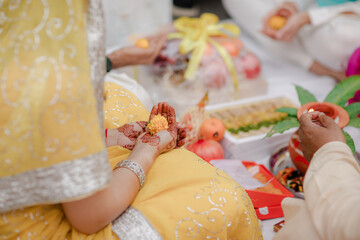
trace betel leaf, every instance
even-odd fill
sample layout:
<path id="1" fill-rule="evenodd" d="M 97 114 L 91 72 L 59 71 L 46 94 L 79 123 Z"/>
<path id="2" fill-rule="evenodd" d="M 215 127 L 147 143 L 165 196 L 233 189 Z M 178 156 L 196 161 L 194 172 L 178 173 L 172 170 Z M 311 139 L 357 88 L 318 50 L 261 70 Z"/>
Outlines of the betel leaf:
<path id="1" fill-rule="evenodd" d="M 347 126 L 351 126 L 356 128 L 360 128 L 360 118 L 353 118 L 352 120 L 351 118 Z"/>
<path id="2" fill-rule="evenodd" d="M 352 118 L 356 118 L 360 113 L 360 102 L 357 102 L 353 103 L 344 108 L 347 112 L 349 115 L 350 119 Z"/>
<path id="3" fill-rule="evenodd" d="M 299 122 L 297 118 L 293 117 L 289 117 L 284 120 L 274 125 L 271 129 L 267 134 L 265 137 L 270 137 L 275 134 L 278 133 L 282 133 L 287 130 L 295 127 L 299 127 Z"/>
<path id="4" fill-rule="evenodd" d="M 277 112 L 287 113 L 289 115 L 287 116 L 293 117 L 297 117 L 297 113 L 298 109 L 290 107 L 283 107 L 276 109 L 276 113 Z"/>
<path id="5" fill-rule="evenodd" d="M 324 101 L 336 104 L 342 107 L 346 104 L 345 103 L 349 100 L 349 98 L 353 97 L 356 91 L 360 89 L 360 75 L 356 75 L 349 77 L 335 86 L 333 90 L 328 94 Z"/>
<path id="6" fill-rule="evenodd" d="M 352 138 L 348 133 L 343 130 L 342 131 L 345 137 L 346 141 L 347 144 L 352 151 L 354 154 L 356 149 L 355 148 L 354 142 Z"/>
<path id="7" fill-rule="evenodd" d="M 295 85 L 299 101 L 301 105 L 303 105 L 310 102 L 317 102 L 317 100 L 314 95 L 307 90 L 297 85 Z"/>

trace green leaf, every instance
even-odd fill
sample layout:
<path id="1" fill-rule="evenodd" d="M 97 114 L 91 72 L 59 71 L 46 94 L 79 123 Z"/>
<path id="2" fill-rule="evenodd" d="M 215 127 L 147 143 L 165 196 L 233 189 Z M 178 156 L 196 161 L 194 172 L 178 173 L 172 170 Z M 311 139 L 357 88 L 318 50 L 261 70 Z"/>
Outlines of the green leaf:
<path id="1" fill-rule="evenodd" d="M 287 116 L 293 117 L 297 117 L 297 113 L 298 109 L 290 107 L 283 107 L 276 109 L 276 113 L 277 112 L 287 113 L 289 115 Z"/>
<path id="2" fill-rule="evenodd" d="M 346 140 L 346 142 L 349 147 L 352 151 L 354 154 L 355 152 L 356 149 L 355 148 L 354 142 L 352 138 L 348 133 L 343 130 L 342 130 Z"/>
<path id="3" fill-rule="evenodd" d="M 351 118 L 347 126 L 351 126 L 356 128 L 360 128 L 360 118 L 353 118 L 352 120 Z"/>
<path id="4" fill-rule="evenodd" d="M 310 102 L 317 102 L 317 100 L 314 95 L 307 90 L 297 85 L 295 85 L 299 101 L 301 104 L 302 105 L 303 105 Z"/>
<path id="5" fill-rule="evenodd" d="M 274 125 L 264 138 L 269 137 L 277 133 L 282 133 L 287 130 L 295 127 L 299 127 L 299 122 L 297 118 L 293 117 L 290 117 Z"/>
<path id="6" fill-rule="evenodd" d="M 348 113 L 350 118 L 350 119 L 355 118 L 360 114 L 360 102 L 356 102 L 354 103 L 353 103 L 344 108 Z"/>
<path id="7" fill-rule="evenodd" d="M 356 75 L 349 77 L 335 86 L 333 90 L 328 94 L 324 101 L 336 104 L 342 107 L 346 104 L 345 103 L 349 100 L 349 98 L 353 97 L 356 91 L 360 89 L 360 75 Z"/>

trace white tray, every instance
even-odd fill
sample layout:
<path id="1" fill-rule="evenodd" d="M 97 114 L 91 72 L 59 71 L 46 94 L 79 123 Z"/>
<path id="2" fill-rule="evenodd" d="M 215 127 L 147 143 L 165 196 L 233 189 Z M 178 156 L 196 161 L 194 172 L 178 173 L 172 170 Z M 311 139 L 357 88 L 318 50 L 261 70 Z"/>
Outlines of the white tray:
<path id="1" fill-rule="evenodd" d="M 235 159 L 258 162 L 258 163 L 264 158 L 268 157 L 281 146 L 287 145 L 288 142 L 292 133 L 296 131 L 296 128 L 294 128 L 289 130 L 282 134 L 276 134 L 269 138 L 265 138 L 266 133 L 262 133 L 260 134 L 247 137 L 239 138 L 234 137 L 230 132 L 226 131 L 224 137 L 224 139 L 220 142 L 224 149 L 225 154 L 225 158 L 231 159 Z M 294 106 L 298 106 L 298 102 L 291 97 L 284 95 L 267 95 L 258 97 L 240 100 L 221 104 L 206 106 L 206 110 L 211 116 L 211 112 L 215 112 L 222 109 L 229 108 L 240 107 L 245 105 L 272 99 L 281 98 L 285 98 L 289 99 Z"/>

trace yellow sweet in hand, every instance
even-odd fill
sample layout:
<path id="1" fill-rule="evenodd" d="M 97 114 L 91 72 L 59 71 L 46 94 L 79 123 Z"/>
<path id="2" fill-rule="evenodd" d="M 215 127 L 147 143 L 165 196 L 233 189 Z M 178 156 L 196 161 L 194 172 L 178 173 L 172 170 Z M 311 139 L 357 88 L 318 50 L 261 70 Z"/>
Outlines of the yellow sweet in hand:
<path id="1" fill-rule="evenodd" d="M 152 120 L 151 120 L 147 126 L 148 131 L 152 134 L 155 134 L 160 131 L 168 129 L 168 123 L 167 119 L 163 116 L 159 114 L 155 116 L 154 116 Z"/>
<path id="2" fill-rule="evenodd" d="M 279 16 L 274 16 L 270 18 L 269 22 L 269 26 L 274 29 L 277 30 L 278 30 L 285 26 L 287 20 L 286 19 L 286 18 Z"/>
<path id="3" fill-rule="evenodd" d="M 145 38 L 140 38 L 142 39 L 138 39 L 135 44 L 135 46 L 141 48 L 145 49 L 149 48 L 149 41 Z"/>

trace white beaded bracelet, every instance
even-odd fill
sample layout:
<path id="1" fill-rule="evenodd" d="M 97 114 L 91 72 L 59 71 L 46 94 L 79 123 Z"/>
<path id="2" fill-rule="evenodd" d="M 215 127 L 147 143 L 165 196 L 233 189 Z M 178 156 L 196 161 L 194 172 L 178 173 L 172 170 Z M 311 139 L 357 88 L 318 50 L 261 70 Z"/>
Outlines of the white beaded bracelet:
<path id="1" fill-rule="evenodd" d="M 145 173 L 142 167 L 139 163 L 129 160 L 131 159 L 127 159 L 122 161 L 116 164 L 114 170 L 118 168 L 126 168 L 130 170 L 135 173 L 139 180 L 140 184 L 140 188 L 144 185 L 146 178 Z"/>

